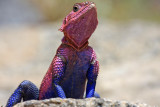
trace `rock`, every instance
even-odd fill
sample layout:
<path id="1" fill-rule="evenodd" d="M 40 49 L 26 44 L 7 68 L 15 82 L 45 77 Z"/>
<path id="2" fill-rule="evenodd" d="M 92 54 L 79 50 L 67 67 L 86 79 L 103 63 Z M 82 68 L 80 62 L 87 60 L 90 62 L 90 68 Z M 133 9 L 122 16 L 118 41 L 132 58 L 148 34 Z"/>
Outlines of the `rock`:
<path id="1" fill-rule="evenodd" d="M 135 104 L 127 102 L 128 101 L 115 101 L 107 100 L 104 98 L 93 98 L 79 99 L 75 99 L 69 98 L 65 99 L 57 98 L 50 98 L 52 99 L 41 100 L 37 101 L 39 100 L 33 100 L 20 103 L 19 103 L 13 107 L 149 107 L 149 105 L 142 103 L 135 103 Z"/>

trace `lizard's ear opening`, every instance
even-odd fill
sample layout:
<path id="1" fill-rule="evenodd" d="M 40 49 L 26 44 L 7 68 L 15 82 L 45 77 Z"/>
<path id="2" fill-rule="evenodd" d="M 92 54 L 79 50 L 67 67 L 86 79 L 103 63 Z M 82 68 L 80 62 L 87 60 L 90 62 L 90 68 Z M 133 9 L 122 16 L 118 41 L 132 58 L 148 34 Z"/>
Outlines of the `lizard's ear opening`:
<path id="1" fill-rule="evenodd" d="M 58 29 L 59 31 L 63 32 L 64 25 L 62 24 L 60 28 Z"/>
<path id="2" fill-rule="evenodd" d="M 63 23 L 60 28 L 59 31 L 63 32 L 64 27 L 66 23 L 66 18 L 64 18 Z"/>

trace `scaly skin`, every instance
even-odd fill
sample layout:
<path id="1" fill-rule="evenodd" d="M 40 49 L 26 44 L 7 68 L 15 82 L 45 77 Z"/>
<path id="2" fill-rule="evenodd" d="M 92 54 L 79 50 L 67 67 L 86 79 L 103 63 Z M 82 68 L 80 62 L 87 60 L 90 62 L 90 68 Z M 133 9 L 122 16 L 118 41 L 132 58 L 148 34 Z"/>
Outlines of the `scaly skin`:
<path id="1" fill-rule="evenodd" d="M 73 7 L 73 11 L 72 11 L 66 16 L 60 29 L 64 34 L 64 38 L 62 39 L 62 43 L 57 50 L 55 57 L 54 57 L 48 70 L 42 81 L 40 89 L 38 94 L 38 89 L 34 84 L 29 81 L 23 81 L 11 96 L 8 101 L 6 107 L 10 107 L 21 101 L 22 98 L 24 101 L 34 99 L 39 99 L 39 100 L 58 97 L 65 98 L 83 98 L 86 82 L 87 80 L 86 93 L 86 98 L 93 97 L 95 96 L 95 91 L 96 81 L 98 74 L 99 68 L 99 64 L 96 58 L 96 55 L 93 49 L 89 46 L 88 45 L 88 40 L 96 28 L 98 23 L 97 16 L 96 8 L 94 3 L 92 2 L 86 2 L 82 3 L 76 3 Z"/>

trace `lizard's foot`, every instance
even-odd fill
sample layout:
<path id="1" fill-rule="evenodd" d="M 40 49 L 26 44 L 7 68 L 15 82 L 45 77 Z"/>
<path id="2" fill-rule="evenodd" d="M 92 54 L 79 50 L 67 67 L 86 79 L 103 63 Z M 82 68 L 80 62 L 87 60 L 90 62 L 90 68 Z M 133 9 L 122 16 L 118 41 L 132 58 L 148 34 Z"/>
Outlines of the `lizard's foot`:
<path id="1" fill-rule="evenodd" d="M 21 101 L 23 97 L 23 101 L 31 100 L 34 99 L 38 99 L 39 93 L 39 92 L 38 88 L 35 86 L 36 85 L 31 82 L 27 80 L 24 80 L 23 83 L 22 81 L 18 87 L 10 97 L 8 100 L 6 107 L 11 107 L 16 104 L 20 102 L 21 102 Z"/>
<path id="2" fill-rule="evenodd" d="M 99 98 L 100 98 L 100 96 L 96 91 L 94 94 L 94 97 Z"/>

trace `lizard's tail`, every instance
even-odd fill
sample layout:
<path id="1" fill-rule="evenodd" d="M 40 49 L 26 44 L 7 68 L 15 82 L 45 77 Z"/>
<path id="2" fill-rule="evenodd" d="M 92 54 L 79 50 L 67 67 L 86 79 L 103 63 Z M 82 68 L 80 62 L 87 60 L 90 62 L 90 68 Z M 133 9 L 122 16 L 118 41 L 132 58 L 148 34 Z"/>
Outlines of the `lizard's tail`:
<path id="1" fill-rule="evenodd" d="M 25 101 L 33 99 L 38 99 L 39 94 L 39 90 L 38 89 L 32 82 L 26 80 L 22 82 L 10 97 L 8 100 L 6 107 L 12 107 L 16 104 L 20 102 L 21 102 L 22 98 L 23 100 L 24 101 Z"/>

